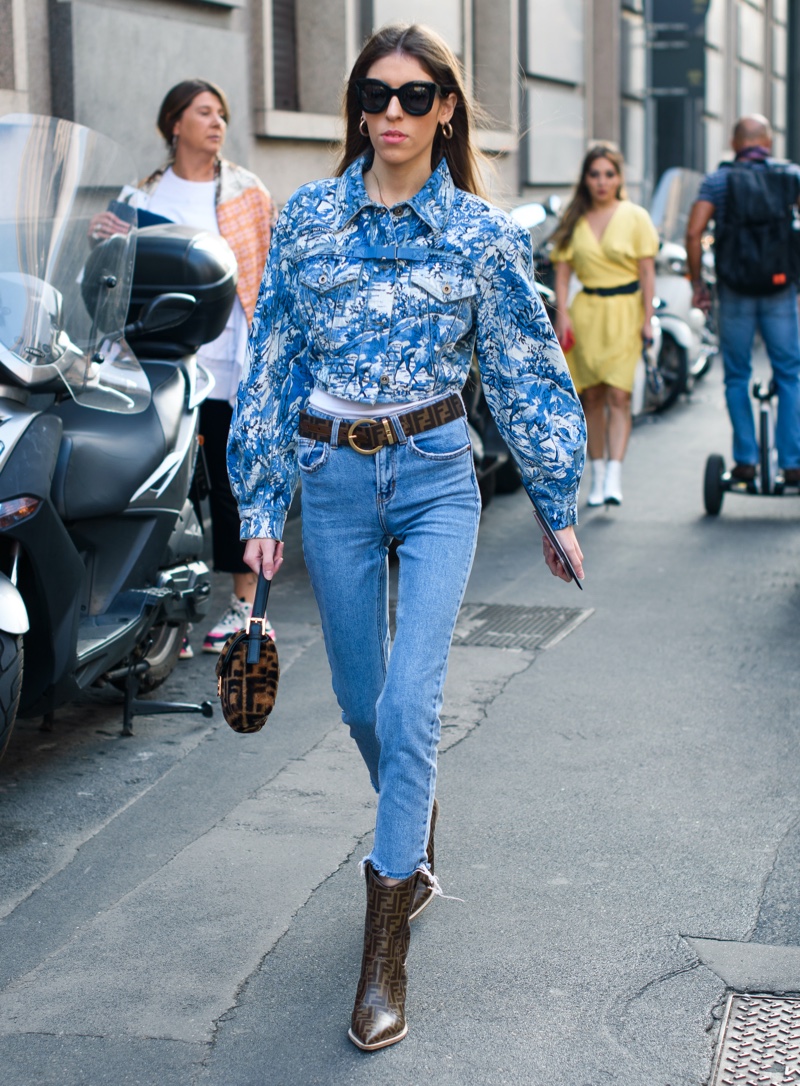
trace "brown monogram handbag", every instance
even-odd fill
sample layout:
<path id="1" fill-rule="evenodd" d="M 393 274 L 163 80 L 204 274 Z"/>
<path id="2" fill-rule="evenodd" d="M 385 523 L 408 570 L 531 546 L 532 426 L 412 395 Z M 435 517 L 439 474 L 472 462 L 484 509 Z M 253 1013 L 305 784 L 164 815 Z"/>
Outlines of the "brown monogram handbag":
<path id="1" fill-rule="evenodd" d="M 271 582 L 260 572 L 256 595 L 248 628 L 231 635 L 223 647 L 216 665 L 219 694 L 223 716 L 233 730 L 242 733 L 258 732 L 264 725 L 275 704 L 280 671 L 277 651 L 274 641 L 265 631 L 267 601 Z"/>

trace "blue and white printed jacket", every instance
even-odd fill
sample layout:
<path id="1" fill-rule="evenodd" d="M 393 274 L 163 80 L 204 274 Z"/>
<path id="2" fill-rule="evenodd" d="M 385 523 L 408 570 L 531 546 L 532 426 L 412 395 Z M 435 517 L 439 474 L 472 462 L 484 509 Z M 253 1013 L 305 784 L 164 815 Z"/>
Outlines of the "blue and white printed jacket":
<path id="1" fill-rule="evenodd" d="M 228 443 L 228 468 L 242 523 L 242 538 L 280 538 L 298 476 L 296 448 L 299 416 L 314 385 L 333 395 L 366 404 L 418 401 L 462 390 L 476 348 L 487 402 L 523 474 L 524 485 L 556 529 L 575 523 L 577 490 L 584 459 L 585 423 L 567 366 L 535 286 L 529 235 L 502 211 L 456 187 L 443 160 L 416 196 L 390 209 L 371 201 L 362 182 L 366 159 L 355 161 L 341 177 L 313 182 L 299 189 L 284 207 L 275 230 L 251 328 L 248 355 Z"/>

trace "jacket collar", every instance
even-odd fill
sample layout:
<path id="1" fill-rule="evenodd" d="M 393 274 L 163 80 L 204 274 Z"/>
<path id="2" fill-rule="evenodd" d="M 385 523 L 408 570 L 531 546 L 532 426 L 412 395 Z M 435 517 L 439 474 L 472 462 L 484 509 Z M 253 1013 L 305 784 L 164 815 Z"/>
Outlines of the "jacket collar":
<path id="1" fill-rule="evenodd" d="M 760 146 L 750 146 L 737 153 L 735 157 L 736 161 L 755 161 L 762 162 L 767 161 L 770 157 L 770 152 L 768 148 Z"/>
<path id="2" fill-rule="evenodd" d="M 455 187 L 446 160 L 442 159 L 421 190 L 405 202 L 419 217 L 435 231 L 441 230 L 445 225 L 455 198 Z M 339 228 L 347 224 L 365 207 L 377 206 L 367 193 L 362 175 L 371 165 L 371 156 L 367 154 L 355 160 L 346 170 L 340 179 L 337 191 L 337 220 Z"/>

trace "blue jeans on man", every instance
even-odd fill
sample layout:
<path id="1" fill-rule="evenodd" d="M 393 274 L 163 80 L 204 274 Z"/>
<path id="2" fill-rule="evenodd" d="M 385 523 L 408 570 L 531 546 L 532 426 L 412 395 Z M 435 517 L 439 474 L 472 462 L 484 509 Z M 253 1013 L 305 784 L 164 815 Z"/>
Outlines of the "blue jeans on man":
<path id="1" fill-rule="evenodd" d="M 771 363 L 778 396 L 778 409 L 775 437 L 779 466 L 783 469 L 800 469 L 800 333 L 798 325 L 797 288 L 790 286 L 776 294 L 760 297 L 742 295 L 721 283 L 719 295 L 720 344 L 724 365 L 726 400 L 733 431 L 733 457 L 738 465 L 755 465 L 760 458 L 751 399 L 752 346 L 756 330 L 760 332 Z"/>

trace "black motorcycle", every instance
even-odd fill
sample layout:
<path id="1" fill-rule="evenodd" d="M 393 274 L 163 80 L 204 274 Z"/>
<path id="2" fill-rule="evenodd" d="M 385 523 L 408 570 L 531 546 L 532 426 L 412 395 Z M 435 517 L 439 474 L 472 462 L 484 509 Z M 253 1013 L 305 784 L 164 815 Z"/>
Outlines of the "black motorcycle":
<path id="1" fill-rule="evenodd" d="M 0 119 L 0 756 L 18 716 L 48 715 L 93 685 L 111 683 L 126 692 L 123 733 L 129 734 L 138 691 L 150 691 L 164 681 L 176 664 L 187 625 L 206 613 L 211 574 L 202 560 L 203 534 L 191 493 L 198 451 L 198 410 L 214 381 L 196 361 L 195 350 L 222 332 L 235 297 L 236 261 L 223 239 L 173 224 L 138 229 L 132 209 L 128 231 L 101 241 L 92 236 L 91 221 L 135 175 L 133 164 L 120 146 L 87 128 L 52 118 L 12 115 Z M 148 711 L 167 711 L 162 703 L 147 702 Z M 174 709 L 211 711 L 209 704 Z"/>

